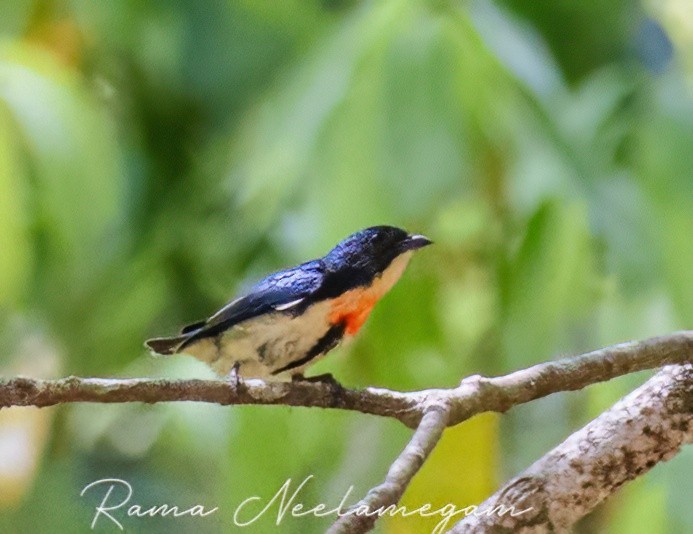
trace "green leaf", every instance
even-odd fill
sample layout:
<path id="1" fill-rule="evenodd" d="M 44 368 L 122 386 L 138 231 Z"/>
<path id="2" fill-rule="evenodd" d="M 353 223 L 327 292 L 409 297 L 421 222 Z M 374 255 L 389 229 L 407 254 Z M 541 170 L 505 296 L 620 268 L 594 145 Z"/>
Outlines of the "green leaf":
<path id="1" fill-rule="evenodd" d="M 623 59 L 628 51 L 627 45 L 634 30 L 634 21 L 643 16 L 638 3 L 627 0 L 618 0 L 606 3 L 595 0 L 588 0 L 579 3 L 544 0 L 536 0 L 529 2 L 518 0 L 503 0 L 502 4 L 521 16 L 533 25 L 552 50 L 560 64 L 566 77 L 571 81 L 575 81 L 606 64 L 618 59 Z"/>
<path id="2" fill-rule="evenodd" d="M 56 63 L 52 57 L 37 49 L 27 46 L 6 46 L 0 47 L 0 99 L 9 111 L 20 132 L 27 158 L 31 161 L 37 228 L 44 240 L 46 257 L 41 259 L 41 267 L 48 270 L 57 269 L 56 278 L 52 282 L 56 288 L 72 279 L 77 272 L 89 272 L 101 255 L 93 252 L 104 246 L 104 234 L 115 225 L 122 208 L 121 184 L 118 179 L 121 169 L 115 133 L 109 120 L 85 89 L 74 72 Z"/>
<path id="3" fill-rule="evenodd" d="M 4 105 L 0 101 L 0 192 L 0 264 L 0 307 L 17 305 L 24 294 L 32 272 L 33 262 L 33 250 L 29 228 L 29 216 L 27 202 L 27 190 L 26 177 L 21 164 L 19 149 L 16 142 L 16 129 Z"/>
<path id="4" fill-rule="evenodd" d="M 503 343 L 506 356 L 514 369 L 543 360 L 562 350 L 572 348 L 571 338 L 576 336 L 582 319 L 588 314 L 596 298 L 595 286 L 597 279 L 594 263 L 594 257 L 585 208 L 579 204 L 568 205 L 556 202 L 548 202 L 539 208 L 528 223 L 526 233 L 517 253 L 507 265 L 503 283 Z"/>

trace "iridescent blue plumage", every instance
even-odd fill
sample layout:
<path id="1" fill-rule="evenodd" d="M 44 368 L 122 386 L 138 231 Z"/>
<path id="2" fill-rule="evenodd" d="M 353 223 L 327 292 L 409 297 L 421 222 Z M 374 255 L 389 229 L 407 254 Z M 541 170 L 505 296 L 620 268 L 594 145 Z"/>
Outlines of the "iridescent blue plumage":
<path id="1" fill-rule="evenodd" d="M 263 314 L 277 311 L 277 308 L 307 297 L 319 288 L 324 277 L 324 266 L 321 258 L 304 263 L 298 266 L 271 274 L 251 287 L 246 295 L 236 299 L 220 310 L 205 322 L 200 324 L 200 329 L 187 331 L 191 336 L 187 343 L 199 338 L 213 336 L 233 325 Z"/>
<path id="2" fill-rule="evenodd" d="M 362 269 L 371 274 L 382 270 L 398 255 L 405 250 L 399 245 L 405 243 L 408 235 L 405 231 L 395 227 L 387 226 L 375 226 L 357 232 L 349 236 L 337 244 L 323 259 L 328 270 L 337 271 L 346 266 L 356 269 Z"/>

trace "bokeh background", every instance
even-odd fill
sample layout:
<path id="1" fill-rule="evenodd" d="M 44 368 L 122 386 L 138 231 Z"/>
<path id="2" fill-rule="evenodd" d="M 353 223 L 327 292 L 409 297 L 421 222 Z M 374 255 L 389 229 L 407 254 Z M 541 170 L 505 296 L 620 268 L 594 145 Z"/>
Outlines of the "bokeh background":
<path id="1" fill-rule="evenodd" d="M 358 341 L 333 353 L 313 371 L 333 373 L 343 384 L 407 389 L 451 386 L 470 373 L 501 374 L 552 358 L 693 326 L 693 5 L 687 0 L 535 1 L 174 1 L 4 0 L 0 6 L 0 372 L 5 375 L 131 377 L 210 377 L 210 372 L 191 358 L 153 359 L 143 350 L 142 341 L 202 318 L 266 273 L 321 255 L 350 232 L 374 224 L 395 224 L 430 236 L 437 244 L 418 254 L 402 280 L 374 312 Z M 271 497 L 285 480 L 315 476 L 301 494 L 302 502 L 336 504 L 352 484 L 354 499 L 378 482 L 411 433 L 399 423 L 357 414 L 305 409 L 162 405 L 78 405 L 47 409 L 13 409 L 0 411 L 0 531 L 5 532 L 87 532 L 100 497 L 78 495 L 88 483 L 101 478 L 127 479 L 136 491 L 130 503 L 220 506 L 219 512 L 205 519 L 121 519 L 128 532 L 231 532 L 234 507 L 249 495 Z M 647 373 L 530 403 L 503 416 L 486 414 L 450 430 L 403 498 L 408 506 L 478 503 L 509 478 L 646 379 Z M 579 532 L 693 532 L 693 451 L 689 449 L 626 487 L 579 525 Z M 438 519 L 407 518 L 380 522 L 378 532 L 429 532 Z M 286 519 L 279 532 L 322 532 L 329 519 Z M 245 531 L 273 532 L 276 511 Z M 97 531 L 117 530 L 101 518 Z"/>

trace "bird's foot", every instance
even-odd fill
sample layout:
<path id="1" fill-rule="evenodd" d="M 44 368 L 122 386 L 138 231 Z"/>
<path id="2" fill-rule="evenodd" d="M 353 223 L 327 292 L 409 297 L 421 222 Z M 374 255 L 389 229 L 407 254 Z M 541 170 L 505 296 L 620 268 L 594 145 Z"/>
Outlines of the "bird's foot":
<path id="1" fill-rule="evenodd" d="M 231 370 L 227 376 L 227 382 L 232 386 L 235 391 L 239 391 L 244 384 L 243 380 L 240 375 L 239 370 L 240 366 L 240 362 L 235 362 Z"/>
<path id="2" fill-rule="evenodd" d="M 292 375 L 292 382 L 303 382 L 320 383 L 332 386 L 338 388 L 342 388 L 342 386 L 334 377 L 331 373 L 324 373 L 326 374 L 315 375 L 317 376 L 306 377 L 302 374 L 298 374 Z"/>

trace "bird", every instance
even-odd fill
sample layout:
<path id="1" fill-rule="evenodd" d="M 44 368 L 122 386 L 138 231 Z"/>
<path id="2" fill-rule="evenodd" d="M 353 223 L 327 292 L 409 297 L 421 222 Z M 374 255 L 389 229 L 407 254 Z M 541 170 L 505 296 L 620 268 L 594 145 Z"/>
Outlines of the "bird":
<path id="1" fill-rule="evenodd" d="M 219 376 L 240 379 L 260 379 L 272 381 L 305 380 L 304 371 L 343 341 L 356 335 L 366 321 L 375 304 L 387 293 L 400 278 L 415 251 L 431 244 L 431 240 L 421 234 L 410 234 L 400 228 L 382 225 L 365 228 L 346 237 L 323 257 L 305 262 L 297 266 L 270 274 L 205 320 L 185 326 L 177 336 L 148 339 L 144 344 L 155 355 L 187 354 L 206 362 Z"/>

